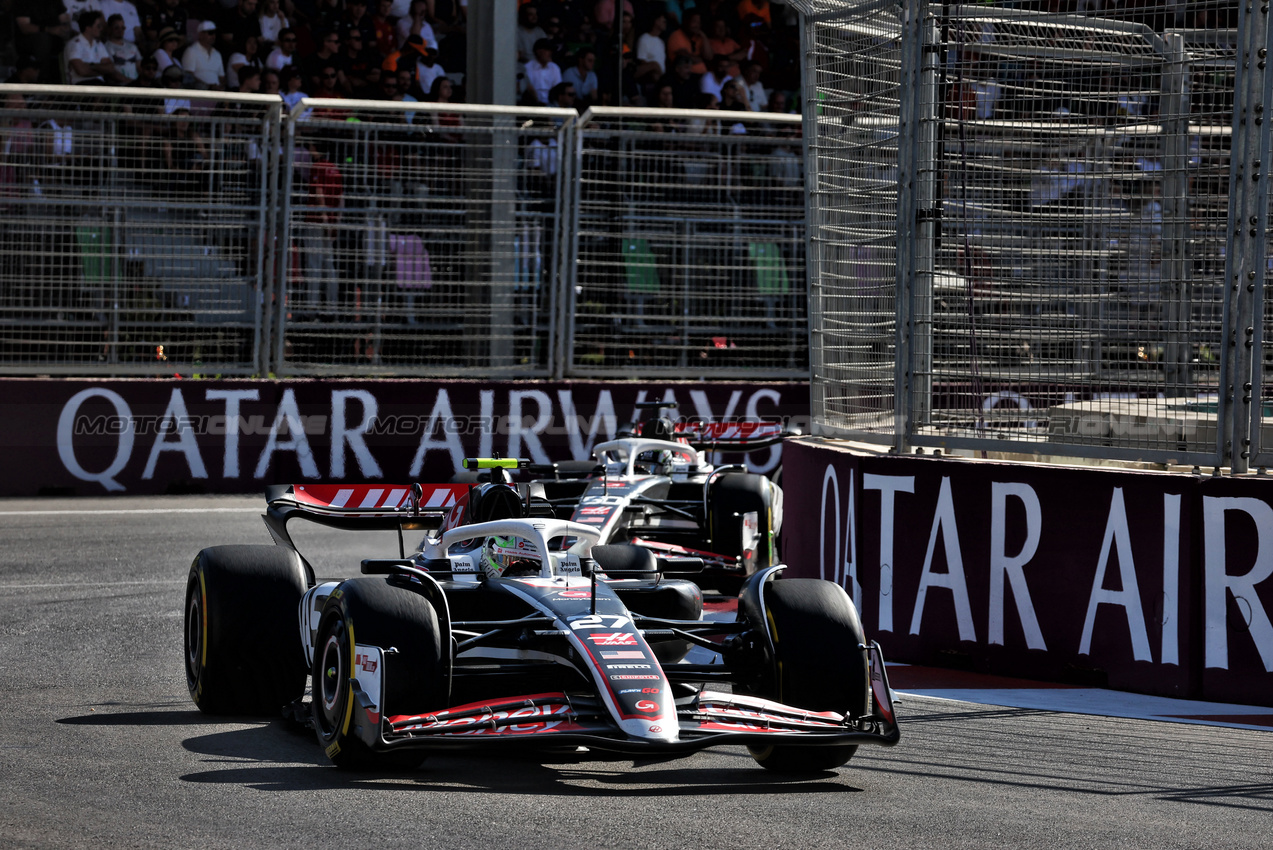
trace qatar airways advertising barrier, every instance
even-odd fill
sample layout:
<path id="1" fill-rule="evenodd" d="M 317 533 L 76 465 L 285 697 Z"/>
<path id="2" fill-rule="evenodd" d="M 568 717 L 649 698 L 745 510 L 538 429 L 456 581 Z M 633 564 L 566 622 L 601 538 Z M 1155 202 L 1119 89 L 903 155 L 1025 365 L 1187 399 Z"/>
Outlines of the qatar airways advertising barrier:
<path id="1" fill-rule="evenodd" d="M 261 493 L 267 484 L 315 481 L 447 482 L 459 470 L 464 456 L 526 457 L 540 463 L 588 459 L 595 444 L 609 439 L 638 418 L 636 403 L 656 401 L 677 405 L 670 415 L 687 422 L 780 420 L 799 427 L 809 415 L 807 383 L 592 382 L 524 383 L 397 380 L 225 381 L 0 379 L 0 444 L 10 459 L 0 495 L 70 494 Z M 781 445 L 745 456 L 725 456 L 763 473 L 778 468 Z"/>
<path id="2" fill-rule="evenodd" d="M 783 555 L 793 573 L 841 582 L 858 605 L 868 635 L 878 639 L 891 659 L 1078 684 L 1116 687 L 1167 696 L 1273 705 L 1273 481 L 1266 477 L 1216 478 L 1177 473 L 1131 472 L 941 458 L 865 455 L 797 439 L 784 446 L 785 526 Z"/>

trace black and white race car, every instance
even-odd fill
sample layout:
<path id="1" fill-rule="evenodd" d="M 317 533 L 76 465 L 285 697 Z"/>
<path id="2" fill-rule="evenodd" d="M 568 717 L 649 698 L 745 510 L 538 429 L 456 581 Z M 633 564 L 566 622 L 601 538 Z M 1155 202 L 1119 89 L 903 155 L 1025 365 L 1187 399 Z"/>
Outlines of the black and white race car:
<path id="1" fill-rule="evenodd" d="M 533 511 L 597 527 L 602 543 L 631 543 L 651 550 L 658 556 L 702 558 L 705 566 L 699 585 L 735 594 L 748 576 L 779 562 L 779 536 L 783 519 L 782 488 L 767 476 L 747 471 L 743 464 L 714 466 L 709 459 L 716 452 L 742 453 L 773 446 L 794 433 L 778 422 L 730 422 L 674 421 L 664 414 L 675 408 L 675 403 L 641 402 L 637 409 L 655 410 L 659 414 L 592 448 L 593 460 L 545 465 L 520 462 L 535 478 L 519 488 Z"/>
<path id="2" fill-rule="evenodd" d="M 736 614 L 721 621 L 705 618 L 699 586 L 674 574 L 701 570 L 699 560 L 656 556 L 651 550 L 626 544 L 603 545 L 598 527 L 552 517 L 527 517 L 524 500 L 504 482 L 483 485 L 484 521 L 443 523 L 455 513 L 448 507 L 468 486 L 301 485 L 274 489 L 265 520 L 278 545 L 222 545 L 200 551 L 189 572 L 185 606 L 185 663 L 190 693 L 199 709 L 213 714 L 286 714 L 311 723 L 331 762 L 346 768 L 410 769 L 430 752 L 460 748 L 541 747 L 560 753 L 619 753 L 636 758 L 681 756 L 718 745 L 745 745 L 764 768 L 785 771 L 822 771 L 845 764 L 861 744 L 894 745 L 900 738 L 880 648 L 863 635 L 857 612 L 841 586 L 816 579 L 784 579 L 782 564 L 752 574 L 741 590 Z M 323 582 L 293 544 L 288 522 L 303 519 L 339 529 L 397 529 L 401 557 L 363 560 L 359 576 Z M 428 531 L 415 552 L 402 545 L 403 531 Z M 694 646 L 711 661 L 685 663 Z"/>

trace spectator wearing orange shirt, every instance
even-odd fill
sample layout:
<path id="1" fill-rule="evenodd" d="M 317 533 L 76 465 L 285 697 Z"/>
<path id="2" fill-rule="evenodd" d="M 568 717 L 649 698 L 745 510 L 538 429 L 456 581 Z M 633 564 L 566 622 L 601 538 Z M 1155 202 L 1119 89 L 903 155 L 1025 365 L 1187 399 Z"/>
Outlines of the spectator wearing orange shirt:
<path id="1" fill-rule="evenodd" d="M 738 63 L 746 57 L 746 49 L 733 38 L 728 22 L 723 18 L 716 18 L 712 23 L 708 44 L 713 54 L 727 56 L 732 63 L 728 73 L 736 77 L 739 73 Z"/>
<path id="2" fill-rule="evenodd" d="M 702 14 L 695 9 L 686 10 L 683 24 L 667 38 L 667 57 L 673 61 L 682 54 L 689 55 L 695 59 L 693 73 L 702 74 L 707 72 L 708 63 L 712 60 L 714 53 L 702 29 Z"/>
<path id="3" fill-rule="evenodd" d="M 740 21 L 746 21 L 748 17 L 754 15 L 760 18 L 767 26 L 772 27 L 772 16 L 769 0 L 740 0 L 736 7 L 736 13 Z"/>

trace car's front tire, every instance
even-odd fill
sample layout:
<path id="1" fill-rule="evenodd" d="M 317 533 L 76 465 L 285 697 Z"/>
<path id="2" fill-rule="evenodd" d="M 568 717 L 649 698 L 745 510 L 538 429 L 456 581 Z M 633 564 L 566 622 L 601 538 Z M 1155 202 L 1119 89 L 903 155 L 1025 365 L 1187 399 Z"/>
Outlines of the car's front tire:
<path id="1" fill-rule="evenodd" d="M 308 583 L 305 568 L 296 552 L 275 545 L 228 545 L 201 550 L 191 566 L 186 586 L 184 655 L 189 692 L 197 707 L 210 714 L 272 715 L 303 695 L 307 672 L 298 627 L 298 604 Z"/>
<path id="2" fill-rule="evenodd" d="M 446 699 L 442 662 L 443 642 L 436 611 L 428 600 L 408 588 L 395 587 L 388 578 L 369 577 L 346 580 L 329 598 L 319 622 L 312 669 L 312 715 L 319 742 L 335 766 L 346 769 L 414 770 L 425 758 L 419 750 L 375 751 L 357 735 L 357 723 L 371 721 L 360 717 L 352 684 L 355 643 L 396 650 L 382 654 L 385 695 L 378 709 L 381 717 L 442 707 Z M 379 703 L 381 696 L 377 694 L 368 696 Z"/>
<path id="3" fill-rule="evenodd" d="M 856 717 L 866 714 L 869 685 L 866 655 L 859 647 L 866 642 L 856 608 L 841 586 L 818 579 L 782 579 L 766 582 L 763 589 L 763 607 L 774 649 L 773 668 L 757 695 L 794 707 L 818 711 L 833 711 Z M 780 772 L 811 772 L 831 770 L 848 762 L 857 750 L 856 745 L 813 746 L 770 745 L 748 747 L 754 759 L 764 768 Z"/>

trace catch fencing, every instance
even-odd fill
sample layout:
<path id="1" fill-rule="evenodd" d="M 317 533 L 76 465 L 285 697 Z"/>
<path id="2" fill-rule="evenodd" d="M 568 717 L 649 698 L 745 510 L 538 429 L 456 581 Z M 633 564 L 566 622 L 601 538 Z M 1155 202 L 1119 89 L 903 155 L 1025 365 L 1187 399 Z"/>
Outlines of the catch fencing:
<path id="1" fill-rule="evenodd" d="M 1269 127 L 1264 119 L 1268 10 L 1243 11 L 1239 29 L 1156 30 L 1142 23 L 975 5 L 941 5 L 912 0 L 903 4 L 803 2 L 807 89 L 804 106 L 812 184 L 809 225 L 814 423 L 819 432 L 889 445 L 899 451 L 955 449 L 1234 466 L 1268 463 L 1260 445 L 1262 380 L 1270 367 L 1259 343 L 1271 324 L 1261 298 L 1267 258 Z"/>
<path id="2" fill-rule="evenodd" d="M 271 194 L 278 162 L 281 103 L 274 97 L 137 89 L 0 86 L 0 293 L 0 368 L 6 374 L 148 374 L 195 373 L 254 374 L 262 370 L 267 253 L 277 234 Z"/>
<path id="3" fill-rule="evenodd" d="M 306 99 L 288 111 L 277 97 L 166 90 L 0 86 L 0 240 L 0 374 L 28 374 L 544 377 L 586 376 L 807 377 L 803 180 L 799 116 L 677 110 L 559 110 L 409 102 Z"/>

